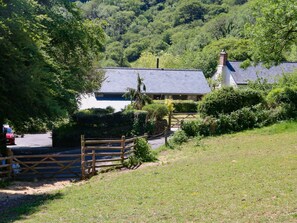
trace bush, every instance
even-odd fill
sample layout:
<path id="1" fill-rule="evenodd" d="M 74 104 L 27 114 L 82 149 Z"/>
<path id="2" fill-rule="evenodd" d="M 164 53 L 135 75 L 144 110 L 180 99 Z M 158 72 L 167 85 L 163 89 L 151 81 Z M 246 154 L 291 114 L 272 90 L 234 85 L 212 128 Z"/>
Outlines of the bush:
<path id="1" fill-rule="evenodd" d="M 146 139 L 142 138 L 137 138 L 136 141 L 134 156 L 141 162 L 151 162 L 156 160 L 156 158 L 154 154 L 152 152 L 151 148 Z"/>
<path id="2" fill-rule="evenodd" d="M 149 122 L 147 116 L 148 118 L 148 113 L 143 111 L 138 111 L 134 112 L 134 120 L 132 126 L 131 134 L 134 135 L 142 135 L 145 133 L 153 131 L 154 127 L 153 122 Z"/>
<path id="3" fill-rule="evenodd" d="M 216 118 L 212 116 L 208 116 L 203 119 L 194 121 L 190 121 L 183 123 L 181 127 L 188 137 L 195 136 L 204 136 L 217 135 L 235 132 L 241 131 L 257 127 L 261 127 L 269 125 L 277 122 L 278 121 L 286 119 L 287 110 L 283 108 L 279 108 L 267 109 L 262 106 L 254 106 L 251 108 L 243 108 L 239 110 L 232 112 L 229 114 L 221 114 Z"/>
<path id="4" fill-rule="evenodd" d="M 141 109 L 148 112 L 148 117 L 153 120 L 161 120 L 168 114 L 168 110 L 166 105 L 162 104 L 150 104 L 146 105 Z"/>
<path id="5" fill-rule="evenodd" d="M 191 101 L 173 101 L 174 107 L 174 112 L 178 113 L 195 112 L 196 114 L 197 110 L 197 102 Z"/>
<path id="6" fill-rule="evenodd" d="M 175 132 L 170 140 L 172 142 L 175 144 L 180 145 L 183 143 L 188 141 L 188 137 L 184 131 L 183 130 L 179 130 Z"/>
<path id="7" fill-rule="evenodd" d="M 196 120 L 198 121 L 186 121 L 181 123 L 181 129 L 185 132 L 188 137 L 192 137 L 197 136 L 197 135 L 199 132 L 199 127 L 200 121 Z"/>
<path id="8" fill-rule="evenodd" d="M 155 100 L 154 103 L 159 104 L 166 104 L 166 100 L 167 102 L 168 103 L 173 103 L 174 112 L 179 113 L 197 112 L 197 102 L 196 102 L 192 100 L 176 100 L 166 99 L 165 101 L 163 100 Z"/>
<path id="9" fill-rule="evenodd" d="M 295 107 L 297 106 L 297 88 L 295 87 L 285 87 L 283 88 L 278 88 L 274 89 L 268 94 L 266 99 L 267 99 L 268 104 L 273 107 L 274 105 L 275 107 L 282 104 L 289 104 Z"/>
<path id="10" fill-rule="evenodd" d="M 295 118 L 296 118 L 297 114 L 297 88 L 295 87 L 285 87 L 283 88 L 278 88 L 274 89 L 267 95 L 266 99 L 268 104 L 271 108 L 282 107 L 282 114 L 284 119 Z"/>
<path id="11" fill-rule="evenodd" d="M 74 114 L 74 116 L 79 114 L 96 115 L 103 115 L 110 114 L 114 113 L 115 109 L 113 107 L 109 106 L 104 109 L 100 108 L 94 108 L 84 109 L 79 111 Z"/>
<path id="12" fill-rule="evenodd" d="M 254 90 L 248 89 L 235 89 L 231 87 L 226 87 L 228 88 L 223 88 L 212 92 L 205 96 L 198 104 L 198 111 L 201 113 L 202 117 L 211 116 L 217 117 L 221 114 L 229 114 L 244 107 L 250 107 L 257 104 L 264 102 L 262 95 L 258 92 Z"/>

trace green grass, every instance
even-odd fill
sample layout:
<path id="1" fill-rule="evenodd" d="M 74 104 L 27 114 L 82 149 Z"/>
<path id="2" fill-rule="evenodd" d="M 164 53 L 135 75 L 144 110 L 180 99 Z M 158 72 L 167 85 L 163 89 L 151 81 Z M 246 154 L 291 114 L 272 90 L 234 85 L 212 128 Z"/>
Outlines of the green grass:
<path id="1" fill-rule="evenodd" d="M 297 122 L 287 122 L 266 128 L 234 134 L 206 138 L 201 141 L 193 140 L 183 146 L 178 150 L 163 151 L 158 164 L 144 167 L 131 171 L 106 173 L 93 178 L 82 185 L 77 185 L 58 192 L 58 199 L 51 199 L 45 200 L 29 212 L 20 214 L 14 218 L 7 216 L 1 219 L 19 220 L 15 222 L 297 222 Z"/>

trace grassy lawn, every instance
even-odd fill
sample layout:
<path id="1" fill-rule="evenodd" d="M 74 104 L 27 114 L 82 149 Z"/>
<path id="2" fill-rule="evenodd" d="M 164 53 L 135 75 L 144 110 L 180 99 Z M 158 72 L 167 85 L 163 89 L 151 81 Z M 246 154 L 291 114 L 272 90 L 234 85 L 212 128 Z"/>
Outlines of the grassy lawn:
<path id="1" fill-rule="evenodd" d="M 47 198 L 41 198 L 32 204 L 28 204 L 14 211 L 15 216 L 1 216 L 4 221 L 10 219 L 17 222 L 297 222 L 297 122 L 289 122 L 276 125 L 266 128 L 235 134 L 206 138 L 200 141 L 193 140 L 183 145 L 180 150 L 163 151 L 157 164 L 145 166 L 133 171 L 113 172 L 102 174 L 93 178 L 84 184 L 78 185 L 59 191 Z"/>

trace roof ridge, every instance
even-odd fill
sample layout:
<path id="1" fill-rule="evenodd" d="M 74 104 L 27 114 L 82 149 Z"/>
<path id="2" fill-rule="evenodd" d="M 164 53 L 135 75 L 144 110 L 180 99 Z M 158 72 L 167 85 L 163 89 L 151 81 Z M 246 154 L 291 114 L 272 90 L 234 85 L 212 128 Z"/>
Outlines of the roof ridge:
<path id="1" fill-rule="evenodd" d="M 284 61 L 282 62 L 278 65 L 286 63 L 297 64 L 297 60 L 296 62 L 286 61 Z M 234 62 L 239 63 L 245 62 L 243 61 L 235 61 L 231 60 L 233 61 L 228 60 L 228 62 L 236 63 Z M 263 64 L 263 62 L 259 62 L 259 64 Z M 275 66 L 277 66 L 276 64 Z"/>
<path id="2" fill-rule="evenodd" d="M 106 67 L 104 68 L 99 68 L 102 69 L 114 69 L 114 70 L 118 69 L 125 70 L 123 69 L 130 70 L 152 70 L 157 71 L 155 70 L 164 71 L 203 71 L 200 69 L 181 69 L 165 68 L 139 68 L 123 67 Z"/>

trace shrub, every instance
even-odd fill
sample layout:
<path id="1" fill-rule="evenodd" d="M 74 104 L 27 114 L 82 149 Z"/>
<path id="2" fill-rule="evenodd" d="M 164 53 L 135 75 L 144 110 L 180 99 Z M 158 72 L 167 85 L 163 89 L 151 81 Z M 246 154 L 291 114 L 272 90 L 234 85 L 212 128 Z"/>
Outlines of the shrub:
<path id="1" fill-rule="evenodd" d="M 231 87 L 226 87 L 228 88 L 223 88 L 212 92 L 205 96 L 198 104 L 198 110 L 203 117 L 210 116 L 218 117 L 221 114 L 229 114 L 244 107 L 250 107 L 257 104 L 262 103 L 264 100 L 261 94 L 255 90 L 247 89 L 235 89 Z"/>
<path id="2" fill-rule="evenodd" d="M 199 132 L 199 127 L 200 121 L 196 120 L 194 121 L 186 121 L 181 123 L 181 129 L 185 132 L 188 137 L 192 137 L 197 136 L 197 135 Z"/>
<path id="3" fill-rule="evenodd" d="M 260 127 L 275 123 L 278 121 L 286 119 L 287 110 L 283 108 L 276 108 L 268 109 L 262 106 L 257 105 L 250 108 L 243 108 L 239 110 L 232 112 L 229 114 L 221 114 L 216 118 L 212 116 L 208 116 L 200 120 L 190 121 L 183 123 L 181 128 L 185 132 L 188 137 L 193 136 L 204 136 L 217 135 L 229 133 L 236 132 L 257 127 Z"/>
<path id="4" fill-rule="evenodd" d="M 168 109 L 166 105 L 162 104 L 148 104 L 143 107 L 142 110 L 147 111 L 148 113 L 149 118 L 153 120 L 162 120 L 168 113 Z"/>
<path id="5" fill-rule="evenodd" d="M 136 141 L 134 156 L 141 162 L 148 162 L 155 161 L 156 159 L 156 157 L 152 152 L 151 148 L 146 139 L 142 138 L 137 138 Z"/>
<path id="6" fill-rule="evenodd" d="M 183 130 L 179 130 L 175 132 L 170 140 L 172 142 L 175 144 L 180 145 L 185 142 L 187 142 L 188 138 L 186 134 Z"/>
<path id="7" fill-rule="evenodd" d="M 166 104 L 168 106 L 170 103 L 170 107 L 172 106 L 171 103 L 173 104 L 173 111 L 177 113 L 197 112 L 197 102 L 196 102 L 192 100 L 177 100 L 165 99 L 165 101 L 163 100 L 155 100 L 154 103 L 159 104 Z"/>
<path id="8" fill-rule="evenodd" d="M 270 106 L 277 106 L 281 104 L 289 104 L 296 107 L 297 105 L 297 88 L 295 87 L 285 87 L 283 88 L 277 88 L 272 90 L 267 96 L 267 101 Z"/>
<path id="9" fill-rule="evenodd" d="M 110 114 L 114 113 L 115 109 L 113 107 L 109 106 L 104 109 L 102 108 L 94 108 L 84 109 L 79 111 L 74 114 L 74 116 L 79 114 L 83 114 L 92 115 L 90 114 L 97 115 L 103 115 Z"/>
<path id="10" fill-rule="evenodd" d="M 191 112 L 197 112 L 197 102 L 191 101 L 173 101 L 174 107 L 174 112 L 180 113 Z"/>
<path id="11" fill-rule="evenodd" d="M 284 119 L 293 118 L 297 117 L 297 88 L 295 87 L 285 87 L 283 88 L 278 88 L 274 89 L 267 95 L 266 99 L 268 103 L 268 104 L 271 108 L 275 108 L 281 106 L 282 108 L 282 114 Z"/>
<path id="12" fill-rule="evenodd" d="M 134 120 L 132 126 L 131 134 L 134 135 L 142 135 L 147 132 L 149 131 L 153 131 L 154 128 L 153 123 L 154 122 L 148 122 L 148 117 L 147 119 L 148 114 L 147 112 L 141 111 L 136 111 L 134 114 Z"/>

